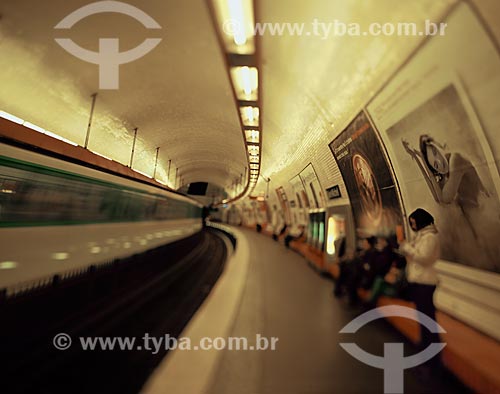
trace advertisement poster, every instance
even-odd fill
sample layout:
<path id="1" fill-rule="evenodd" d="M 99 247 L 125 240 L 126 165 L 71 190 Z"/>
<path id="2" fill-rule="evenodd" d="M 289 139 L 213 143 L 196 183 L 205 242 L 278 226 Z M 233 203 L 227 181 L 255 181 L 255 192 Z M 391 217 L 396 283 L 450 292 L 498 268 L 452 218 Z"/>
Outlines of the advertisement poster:
<path id="1" fill-rule="evenodd" d="M 485 298 L 499 279 L 500 266 L 498 233 L 500 235 L 498 197 L 500 193 L 500 140 L 498 136 L 500 121 L 500 102 L 497 95 L 500 90 L 500 54 L 477 14 L 467 3 L 461 2 L 447 19 L 449 29 L 446 36 L 431 38 L 385 86 L 367 107 L 370 118 L 377 129 L 389 154 L 407 215 L 417 208 L 423 208 L 434 216 L 440 239 L 441 258 L 436 265 L 439 277 L 439 284 L 434 299 L 435 305 L 440 309 L 495 338 L 500 338 L 498 291 Z M 411 239 L 416 235 L 412 232 L 406 235 Z"/>
<path id="2" fill-rule="evenodd" d="M 379 235 L 386 236 L 397 233 L 398 225 L 401 229 L 403 217 L 402 210 L 399 202 L 397 190 L 388 164 L 385 158 L 382 147 L 365 113 L 361 112 L 349 126 L 330 144 L 330 148 L 338 165 L 348 192 L 357 229 L 359 235 Z"/>
<path id="3" fill-rule="evenodd" d="M 299 175 L 298 175 L 288 181 L 292 187 L 299 208 L 309 208 L 310 206 L 308 198 L 305 190 L 304 185 Z"/>
<path id="4" fill-rule="evenodd" d="M 442 260 L 482 270 L 500 273 L 500 243 L 497 239 L 500 232 L 500 177 L 498 169 L 500 161 L 500 141 L 498 134 L 500 115 L 497 93 L 500 88 L 500 56 L 480 21 L 468 5 L 462 4 L 450 17 L 448 34 L 441 40 L 433 39 L 398 73 L 369 105 L 367 109 L 387 148 L 398 180 L 403 201 L 407 214 L 418 208 L 424 208 L 434 216 L 440 236 Z M 459 276 L 460 267 L 444 266 Z M 479 276 L 474 280 L 483 281 Z"/>
<path id="5" fill-rule="evenodd" d="M 500 267 L 496 263 L 500 254 L 500 243 L 497 238 L 500 233 L 500 205 L 495 185 L 498 181 L 499 175 L 494 161 L 486 158 L 491 157 L 491 151 L 485 143 L 484 135 L 478 122 L 471 120 L 476 117 L 465 96 L 461 96 L 455 84 L 449 84 L 389 128 L 387 132 L 398 166 L 401 178 L 406 180 L 406 205 L 411 209 L 423 206 L 434 215 L 440 232 L 441 254 L 443 259 L 498 272 Z"/>
<path id="6" fill-rule="evenodd" d="M 306 190 L 307 195 L 311 209 L 322 208 L 325 206 L 325 200 L 323 192 L 316 173 L 311 162 L 303 171 L 299 174 L 302 181 Z"/>
<path id="7" fill-rule="evenodd" d="M 286 223 L 290 223 L 291 219 L 291 215 L 289 202 L 284 187 L 280 187 L 276 189 L 277 196 L 281 206 L 283 213 L 284 211 Z"/>

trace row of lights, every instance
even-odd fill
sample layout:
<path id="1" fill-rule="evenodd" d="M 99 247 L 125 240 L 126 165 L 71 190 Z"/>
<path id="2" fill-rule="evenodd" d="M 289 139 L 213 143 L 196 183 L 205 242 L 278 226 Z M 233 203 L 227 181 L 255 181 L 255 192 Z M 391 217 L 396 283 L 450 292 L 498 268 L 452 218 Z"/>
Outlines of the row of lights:
<path id="1" fill-rule="evenodd" d="M 40 133 L 45 134 L 49 136 L 57 139 L 74 146 L 78 146 L 78 144 L 63 137 L 57 134 L 44 129 L 36 125 L 9 113 L 0 110 L 0 118 L 3 118 L 31 129 Z"/>
<path id="2" fill-rule="evenodd" d="M 227 63 L 229 68 L 229 74 L 236 98 L 245 139 L 249 163 L 247 196 L 253 191 L 260 175 L 262 140 L 259 99 L 259 72 L 256 52 L 256 41 L 253 33 L 255 21 L 253 0 L 209 0 L 222 44 L 226 54 Z"/>

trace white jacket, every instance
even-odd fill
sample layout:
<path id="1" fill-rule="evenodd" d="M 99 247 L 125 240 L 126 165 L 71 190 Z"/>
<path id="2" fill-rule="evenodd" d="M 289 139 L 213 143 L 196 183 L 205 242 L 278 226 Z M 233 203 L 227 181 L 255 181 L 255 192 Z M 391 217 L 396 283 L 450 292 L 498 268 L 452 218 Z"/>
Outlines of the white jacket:
<path id="1" fill-rule="evenodd" d="M 434 266 L 440 255 L 440 246 L 438 232 L 434 225 L 430 225 L 418 231 L 416 237 L 412 241 L 404 243 L 399 249 L 407 256 L 407 265 L 406 272 L 408 282 L 433 285 L 437 284 L 438 277 Z"/>

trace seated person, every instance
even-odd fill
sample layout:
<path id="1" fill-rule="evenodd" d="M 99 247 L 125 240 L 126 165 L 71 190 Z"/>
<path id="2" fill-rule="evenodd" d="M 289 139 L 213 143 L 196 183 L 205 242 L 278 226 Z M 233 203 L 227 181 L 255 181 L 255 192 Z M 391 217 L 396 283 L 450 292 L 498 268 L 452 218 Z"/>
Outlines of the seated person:
<path id="1" fill-rule="evenodd" d="M 344 236 L 342 236 L 334 241 L 335 249 L 337 252 L 337 256 L 339 260 L 340 260 L 344 259 L 346 252 L 346 237 Z"/>
<path id="2" fill-rule="evenodd" d="M 396 258 L 396 254 L 392 251 L 397 246 L 397 242 L 394 240 L 389 240 L 384 237 L 378 237 L 376 243 L 374 252 L 370 259 L 363 265 L 364 270 L 362 275 L 361 284 L 360 282 L 361 287 L 367 290 L 371 288 L 376 277 L 379 276 L 384 277 L 389 271 Z"/>
<path id="3" fill-rule="evenodd" d="M 276 231 L 273 232 L 272 238 L 276 241 L 278 241 L 280 236 L 284 234 L 287 230 L 288 227 L 287 226 L 285 223 L 281 223 L 277 226 Z"/>
<path id="4" fill-rule="evenodd" d="M 366 264 L 370 265 L 375 256 L 376 248 L 375 250 L 376 238 L 374 237 L 361 239 L 361 250 L 353 255 L 348 253 L 345 259 L 339 262 L 339 266 L 340 274 L 336 281 L 334 292 L 335 297 L 341 297 L 346 290 L 349 298 L 349 302 L 352 306 L 358 302 L 357 288 L 358 288 L 363 277 L 364 265 Z"/>
<path id="5" fill-rule="evenodd" d="M 284 242 L 286 247 L 288 248 L 289 246 L 291 241 L 296 240 L 304 236 L 305 226 L 303 225 L 293 225 L 286 236 Z"/>
<path id="6" fill-rule="evenodd" d="M 405 288 L 407 284 L 405 274 L 406 261 L 404 257 L 396 255 L 395 259 L 392 264 L 390 270 L 384 275 L 378 275 L 375 279 L 368 298 L 366 302 L 370 305 L 376 305 L 378 298 L 382 295 L 393 297 L 401 297 L 405 298 Z"/>

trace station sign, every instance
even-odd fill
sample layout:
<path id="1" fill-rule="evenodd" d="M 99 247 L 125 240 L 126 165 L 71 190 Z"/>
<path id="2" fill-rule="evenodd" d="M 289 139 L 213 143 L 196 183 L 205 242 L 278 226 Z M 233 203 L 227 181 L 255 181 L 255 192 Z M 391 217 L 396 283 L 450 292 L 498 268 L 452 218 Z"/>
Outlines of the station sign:
<path id="1" fill-rule="evenodd" d="M 341 198 L 341 193 L 339 185 L 336 185 L 332 187 L 327 189 L 326 190 L 327 195 L 330 200 Z"/>

